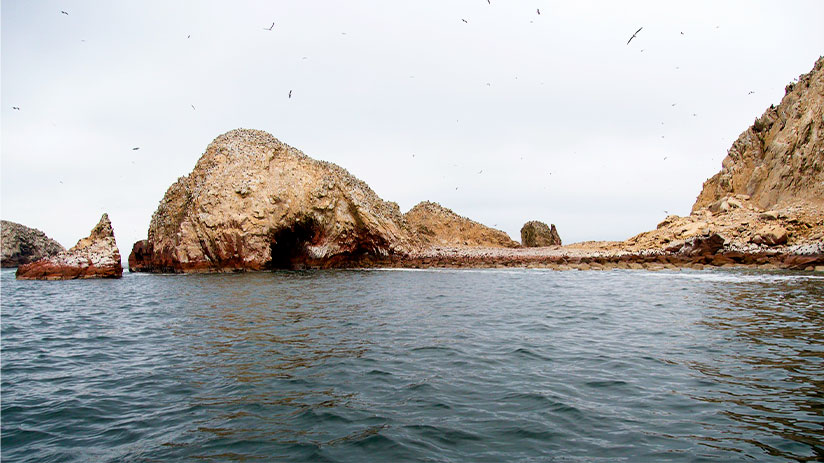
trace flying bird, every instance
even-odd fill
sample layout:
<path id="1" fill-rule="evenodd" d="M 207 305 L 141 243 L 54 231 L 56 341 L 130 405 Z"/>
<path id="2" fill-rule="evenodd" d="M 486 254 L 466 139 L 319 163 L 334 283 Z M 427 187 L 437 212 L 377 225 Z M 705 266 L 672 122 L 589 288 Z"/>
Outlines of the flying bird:
<path id="1" fill-rule="evenodd" d="M 275 24 L 274 21 L 271 26 L 268 28 L 262 28 L 265 30 L 271 31 L 273 28 Z"/>
<path id="2" fill-rule="evenodd" d="M 643 27 L 640 27 L 630 38 L 627 43 L 628 46 L 632 39 L 634 39 L 637 35 L 637 33 L 641 31 Z"/>
<path id="3" fill-rule="evenodd" d="M 190 105 L 194 111 L 195 110 L 196 110 L 194 106 L 195 105 Z"/>
<path id="4" fill-rule="evenodd" d="M 478 173 L 478 174 L 482 174 L 483 172 L 482 168 Z"/>
<path id="5" fill-rule="evenodd" d="M 61 10 L 61 13 L 65 15 L 68 15 L 69 13 L 63 10 Z"/>
<path id="6" fill-rule="evenodd" d="M 288 98 L 291 99 L 292 94 L 292 90 L 290 89 L 289 91 Z"/>
<path id="7" fill-rule="evenodd" d="M 680 32 L 680 36 L 681 34 L 683 37 L 684 33 L 685 32 Z"/>
<path id="8" fill-rule="evenodd" d="M 187 39 L 189 39 L 191 36 L 192 35 L 187 35 Z"/>
<path id="9" fill-rule="evenodd" d="M 756 93 L 754 91 L 750 91 L 749 90 L 748 95 Z"/>
<path id="10" fill-rule="evenodd" d="M 536 9 L 538 15 L 542 14 L 540 13 L 540 9 Z"/>
<path id="11" fill-rule="evenodd" d="M 18 110 L 19 112 L 20 108 L 16 106 L 15 106 L 12 107 L 13 110 Z"/>
<path id="12" fill-rule="evenodd" d="M 461 20 L 465 23 L 469 23 L 468 22 L 467 20 L 462 18 Z"/>
<path id="13" fill-rule="evenodd" d="M 131 149 L 134 151 L 138 150 L 141 148 L 139 147 L 135 147 Z"/>

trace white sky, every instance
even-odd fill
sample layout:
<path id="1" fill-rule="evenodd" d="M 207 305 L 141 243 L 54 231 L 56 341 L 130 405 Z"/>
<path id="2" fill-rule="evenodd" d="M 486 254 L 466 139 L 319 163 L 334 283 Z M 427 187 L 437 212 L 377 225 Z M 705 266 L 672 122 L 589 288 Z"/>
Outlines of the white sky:
<path id="1" fill-rule="evenodd" d="M 823 1 L 663 1 L 435 0 L 178 1 L 1 0 L 0 61 L 2 147 L 0 216 L 39 229 L 68 247 L 87 234 L 104 211 L 109 213 L 124 260 L 135 241 L 145 238 L 151 215 L 175 178 L 187 175 L 213 138 L 236 127 L 262 129 L 315 158 L 337 163 L 368 183 L 383 199 L 398 202 L 404 212 L 423 199 L 435 201 L 477 221 L 505 230 L 517 241 L 522 223 L 535 219 L 556 224 L 565 243 L 596 239 L 624 239 L 655 226 L 667 213 L 688 214 L 704 180 L 717 172 L 729 146 L 769 105 L 780 102 L 786 83 L 809 70 L 824 51 Z M 644 30 L 627 46 L 630 35 L 641 26 Z"/>

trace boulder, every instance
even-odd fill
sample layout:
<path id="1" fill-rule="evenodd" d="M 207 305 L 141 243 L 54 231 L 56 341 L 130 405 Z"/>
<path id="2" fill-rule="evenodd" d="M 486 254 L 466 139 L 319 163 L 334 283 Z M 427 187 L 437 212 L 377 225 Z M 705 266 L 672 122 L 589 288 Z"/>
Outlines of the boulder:
<path id="1" fill-rule="evenodd" d="M 554 224 L 548 227 L 545 223 L 538 221 L 530 221 L 525 223 L 521 229 L 521 242 L 524 247 L 561 246 L 562 242 L 560 237 Z"/>
<path id="2" fill-rule="evenodd" d="M 120 278 L 122 274 L 121 257 L 117 247 L 112 227 L 108 215 L 104 213 L 99 222 L 92 230 L 89 236 L 80 240 L 73 248 L 50 257 L 28 264 L 23 265 L 18 268 L 16 275 L 18 279 L 56 280 L 98 278 Z"/>
<path id="3" fill-rule="evenodd" d="M 779 225 L 764 225 L 755 232 L 756 233 L 751 240 L 752 244 L 771 246 L 782 245 L 787 243 L 788 239 L 788 233 L 786 229 Z"/>
<path id="4" fill-rule="evenodd" d="M 66 250 L 61 244 L 45 235 L 42 231 L 24 226 L 18 223 L 2 220 L 0 224 L 2 228 L 2 245 L 0 245 L 0 267 L 15 267 L 55 255 Z"/>
<path id="5" fill-rule="evenodd" d="M 456 214 L 451 210 L 433 202 L 425 201 L 418 204 L 408 211 L 404 216 L 409 227 L 418 237 L 424 245 L 456 247 L 464 246 L 479 247 L 506 247 L 510 248 L 519 247 L 518 243 L 512 240 L 505 232 L 489 227 Z"/>
<path id="6" fill-rule="evenodd" d="M 724 247 L 725 239 L 721 236 L 715 233 L 711 233 L 706 235 L 698 236 L 686 241 L 678 250 L 679 253 L 690 257 L 711 256 L 715 254 Z M 676 249 L 669 249 L 672 253 Z"/>
<path id="7" fill-rule="evenodd" d="M 136 243 L 129 258 L 130 271 L 171 272 L 220 271 L 362 266 L 403 256 L 420 247 L 420 242 L 409 230 L 397 204 L 384 201 L 366 184 L 335 164 L 315 160 L 263 131 L 238 129 L 217 137 L 207 148 L 189 175 L 181 178 L 169 188 L 152 217 L 147 240 Z"/>

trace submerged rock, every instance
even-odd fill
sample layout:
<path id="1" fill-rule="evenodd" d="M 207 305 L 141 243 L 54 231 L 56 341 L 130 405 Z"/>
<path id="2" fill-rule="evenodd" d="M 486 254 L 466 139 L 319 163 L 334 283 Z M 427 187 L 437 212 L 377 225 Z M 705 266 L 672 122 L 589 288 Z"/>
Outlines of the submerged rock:
<path id="1" fill-rule="evenodd" d="M 169 272 L 255 270 L 285 268 L 358 266 L 405 255 L 421 244 L 409 231 L 397 204 L 384 201 L 366 184 L 335 164 L 315 160 L 263 131 L 238 129 L 217 137 L 207 148 L 189 175 L 181 178 L 168 189 L 151 220 L 147 240 L 136 243 L 129 258 L 129 270 L 134 271 Z"/>
<path id="2" fill-rule="evenodd" d="M 538 221 L 529 221 L 522 226 L 521 231 L 521 244 L 525 247 L 561 246 L 562 242 L 560 237 L 554 224 L 548 227 L 545 223 Z"/>
<path id="3" fill-rule="evenodd" d="M 510 248 L 519 247 L 518 243 L 514 241 L 504 232 L 484 225 L 461 216 L 449 209 L 431 201 L 425 201 L 416 205 L 405 214 L 406 221 L 410 229 L 417 234 L 419 238 L 425 245 L 434 246 L 449 246 L 460 247 L 464 246 L 479 247 L 506 247 Z"/>
<path id="4" fill-rule="evenodd" d="M 55 255 L 66 250 L 61 244 L 45 235 L 42 231 L 24 226 L 18 223 L 2 220 L 1 224 L 2 230 L 2 242 L 0 254 L 0 267 L 15 267 Z"/>
<path id="5" fill-rule="evenodd" d="M 117 247 L 112 227 L 108 215 L 104 213 L 99 222 L 92 230 L 89 236 L 80 240 L 73 248 L 50 257 L 28 264 L 19 267 L 16 274 L 17 279 L 38 279 L 53 280 L 97 278 L 120 278 L 122 275 L 121 256 Z"/>

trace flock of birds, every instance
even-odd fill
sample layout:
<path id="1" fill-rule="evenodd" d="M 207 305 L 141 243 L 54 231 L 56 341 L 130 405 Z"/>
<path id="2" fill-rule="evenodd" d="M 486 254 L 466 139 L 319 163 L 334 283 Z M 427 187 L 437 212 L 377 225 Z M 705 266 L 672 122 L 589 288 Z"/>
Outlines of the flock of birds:
<path id="1" fill-rule="evenodd" d="M 631 42 L 638 37 L 638 34 L 643 30 L 643 26 L 637 29 L 629 38 L 626 43 L 626 45 L 630 45 Z M 269 27 L 264 27 L 261 29 L 268 31 L 274 31 L 276 23 L 272 22 Z M 287 99 L 291 99 L 293 91 L 291 88 L 288 92 Z M 60 10 L 60 14 L 68 16 L 70 14 L 64 10 Z M 22 109 L 18 106 L 12 106 L 13 110 L 19 111 Z M 539 8 L 536 8 L 536 14 L 541 16 L 541 12 Z M 468 24 L 468 20 L 464 18 L 461 18 L 461 21 Z M 136 151 L 140 149 L 140 147 L 133 147 L 132 150 Z M 755 93 L 754 91 L 749 91 L 747 95 L 751 95 Z M 192 110 L 197 110 L 193 104 L 189 106 L 191 106 Z M 678 103 L 672 103 L 671 107 L 675 107 Z M 477 174 L 482 174 L 484 169 L 481 169 Z M 684 35 L 684 31 L 680 31 L 680 35 Z M 191 34 L 187 35 L 187 39 L 191 38 Z M 667 160 L 668 156 L 664 156 L 663 160 Z M 694 112 L 692 115 L 694 117 L 698 115 Z M 491 86 L 490 82 L 485 84 L 488 86 Z M 486 1 L 491 5 L 491 0 Z M 550 171 L 548 175 L 553 175 Z M 342 32 L 343 36 L 347 33 Z M 413 153 L 412 158 L 416 157 Z M 458 190 L 458 187 L 455 187 L 455 190 Z M 640 51 L 642 52 L 645 50 L 641 49 Z M 660 138 L 664 138 L 663 134 Z M 307 59 L 304 56 L 303 59 Z M 662 121 L 662 125 L 664 124 Z M 523 156 L 521 159 L 523 160 Z"/>

